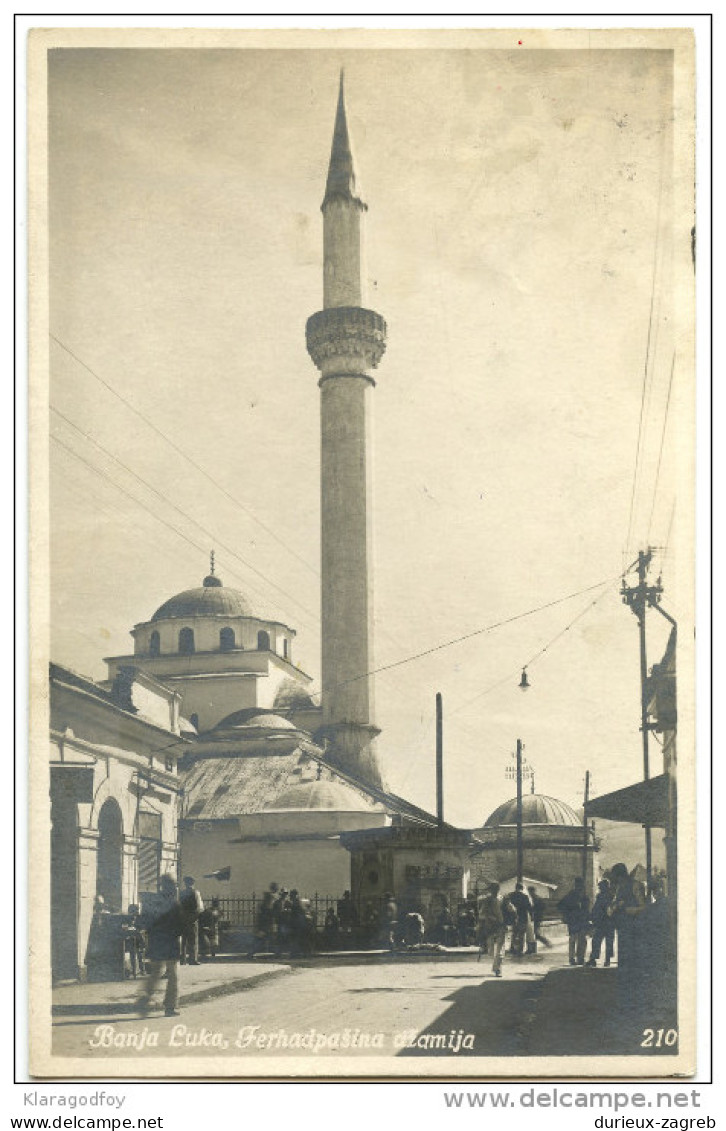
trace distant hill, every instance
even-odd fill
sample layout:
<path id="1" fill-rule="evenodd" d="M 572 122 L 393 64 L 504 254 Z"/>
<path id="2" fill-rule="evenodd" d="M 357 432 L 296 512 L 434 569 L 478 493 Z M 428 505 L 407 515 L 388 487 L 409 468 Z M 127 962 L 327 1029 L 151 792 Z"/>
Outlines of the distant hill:
<path id="1" fill-rule="evenodd" d="M 645 865 L 645 833 L 640 825 L 596 819 L 595 824 L 595 833 L 601 844 L 598 861 L 601 868 L 606 869 L 618 862 L 623 862 L 631 869 L 637 864 Z M 663 829 L 654 828 L 651 835 L 653 867 L 665 869 L 665 851 L 663 843 Z"/>

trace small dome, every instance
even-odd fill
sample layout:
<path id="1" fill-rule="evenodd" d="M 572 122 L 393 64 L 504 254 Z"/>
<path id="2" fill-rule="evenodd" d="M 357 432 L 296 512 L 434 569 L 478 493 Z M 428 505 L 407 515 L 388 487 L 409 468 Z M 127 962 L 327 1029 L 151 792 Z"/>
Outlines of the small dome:
<path id="1" fill-rule="evenodd" d="M 537 794 L 525 794 L 522 799 L 522 824 L 532 825 L 580 826 L 581 822 L 576 813 L 569 805 L 557 799 Z M 517 800 L 513 798 L 496 808 L 485 821 L 484 827 L 491 827 L 503 825 L 517 825 Z"/>
<path id="2" fill-rule="evenodd" d="M 277 731 L 281 730 L 296 731 L 294 724 L 282 716 L 272 713 L 251 714 L 249 708 L 230 714 L 215 725 L 215 730 L 234 728 L 256 728 Z"/>
<path id="3" fill-rule="evenodd" d="M 210 617 L 219 616 L 252 616 L 252 611 L 245 597 L 237 590 L 224 587 L 221 580 L 215 575 L 211 574 L 205 577 L 201 587 L 184 591 L 172 597 L 159 607 L 150 620 L 155 621 L 173 618 Z"/>
<path id="4" fill-rule="evenodd" d="M 292 679 L 286 679 L 279 688 L 276 694 L 274 702 L 274 709 L 280 709 L 309 708 L 314 706 L 311 696 L 300 683 Z"/>
<path id="5" fill-rule="evenodd" d="M 307 782 L 300 782 L 287 789 L 265 807 L 270 810 L 335 810 L 345 812 L 371 812 L 371 805 L 354 790 L 340 782 L 334 781 L 315 780 Z"/>

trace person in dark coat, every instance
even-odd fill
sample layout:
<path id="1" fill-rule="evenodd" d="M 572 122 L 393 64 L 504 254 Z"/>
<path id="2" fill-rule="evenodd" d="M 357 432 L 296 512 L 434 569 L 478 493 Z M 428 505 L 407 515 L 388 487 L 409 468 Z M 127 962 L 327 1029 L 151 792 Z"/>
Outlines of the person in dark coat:
<path id="1" fill-rule="evenodd" d="M 568 929 L 569 943 L 569 965 L 584 965 L 587 937 L 586 933 L 589 921 L 589 902 L 585 890 L 584 882 L 582 876 L 577 876 L 574 880 L 573 887 L 558 903 L 558 909 Z"/>
<path id="2" fill-rule="evenodd" d="M 260 951 L 269 951 L 274 948 L 276 939 L 275 902 L 277 898 L 277 885 L 272 884 L 269 890 L 265 892 L 257 910 L 255 926 L 255 937 L 252 948 L 246 956 L 250 958 Z"/>
<path id="3" fill-rule="evenodd" d="M 537 941 L 541 942 L 548 948 L 552 948 L 552 943 L 542 932 L 542 927 L 546 906 L 546 901 L 538 895 L 534 887 L 530 886 L 527 890 L 532 904 L 532 915 L 535 944 L 535 950 Z"/>
<path id="4" fill-rule="evenodd" d="M 337 910 L 337 917 L 341 936 L 344 942 L 351 941 L 358 925 L 358 916 L 356 908 L 349 890 L 344 891 L 342 899 L 338 901 Z"/>
<path id="5" fill-rule="evenodd" d="M 529 896 L 525 890 L 523 883 L 519 882 L 515 885 L 515 891 L 511 892 L 507 897 L 509 903 L 516 911 L 516 921 L 512 934 L 511 953 L 516 956 L 520 956 L 524 953 L 525 941 L 527 948 L 527 953 L 533 953 L 535 946 L 532 916 L 533 912 L 532 904 Z"/>
<path id="6" fill-rule="evenodd" d="M 181 961 L 183 965 L 186 961 L 191 965 L 199 965 L 199 917 L 204 909 L 204 905 L 200 892 L 196 889 L 193 877 L 187 875 L 184 879 L 184 889 L 180 897 L 180 902 L 186 918 L 185 928 L 182 934 L 182 948 Z"/>
<path id="7" fill-rule="evenodd" d="M 209 907 L 204 909 L 198 919 L 200 941 L 207 957 L 215 958 L 220 945 L 219 928 L 221 916 L 218 897 L 213 897 Z"/>
<path id="8" fill-rule="evenodd" d="M 616 863 L 609 872 L 612 891 L 610 910 L 613 923 L 617 932 L 618 960 L 618 967 L 635 967 L 638 957 L 636 921 L 647 905 L 647 897 L 643 887 L 628 870 L 624 863 Z"/>
<path id="9" fill-rule="evenodd" d="M 602 879 L 598 885 L 598 894 L 593 904 L 591 915 L 591 920 L 593 928 L 590 957 L 587 963 L 588 967 L 595 967 L 599 959 L 603 940 L 605 943 L 605 955 L 604 966 L 609 968 L 613 955 L 614 949 L 615 927 L 612 917 L 612 894 L 610 884 L 607 879 Z"/>
<path id="10" fill-rule="evenodd" d="M 186 916 L 178 898 L 177 885 L 172 875 L 163 875 L 159 881 L 159 893 L 148 911 L 144 909 L 141 920 L 147 930 L 147 958 L 149 973 L 144 992 L 139 1000 L 139 1009 L 144 1014 L 148 1013 L 151 1007 L 153 995 L 166 971 L 167 976 L 164 1008 L 166 1016 L 178 1016 L 178 968 L 181 955 L 181 936 L 186 924 Z"/>

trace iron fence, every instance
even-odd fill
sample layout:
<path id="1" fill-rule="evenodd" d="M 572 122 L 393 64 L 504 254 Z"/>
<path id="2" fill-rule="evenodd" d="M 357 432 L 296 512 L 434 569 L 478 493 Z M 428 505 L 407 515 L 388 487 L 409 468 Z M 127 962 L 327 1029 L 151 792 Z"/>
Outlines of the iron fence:
<path id="1" fill-rule="evenodd" d="M 229 923 L 230 927 L 250 930 L 254 929 L 257 915 L 262 898 L 262 894 L 252 893 L 248 896 L 235 898 L 217 897 L 222 921 Z M 331 907 L 336 911 L 340 896 L 322 895 L 316 892 L 313 896 L 309 897 L 310 909 L 314 916 L 314 920 L 317 928 L 322 928 L 327 911 Z M 209 898 L 203 896 L 206 907 L 209 902 Z"/>

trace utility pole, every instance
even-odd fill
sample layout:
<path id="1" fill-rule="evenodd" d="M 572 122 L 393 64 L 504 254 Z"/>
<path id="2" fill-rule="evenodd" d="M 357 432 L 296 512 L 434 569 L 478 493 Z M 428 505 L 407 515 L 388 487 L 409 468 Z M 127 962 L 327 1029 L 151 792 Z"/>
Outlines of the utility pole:
<path id="1" fill-rule="evenodd" d="M 648 605 L 654 606 L 658 604 L 662 588 L 659 581 L 655 586 L 648 586 L 646 580 L 647 571 L 652 557 L 652 550 L 639 551 L 637 567 L 638 575 L 638 585 L 631 587 L 626 586 L 624 580 L 621 589 L 623 602 L 629 606 L 638 620 L 639 633 L 641 697 L 641 724 L 643 759 L 643 778 L 647 782 L 650 778 L 649 755 L 648 691 L 647 676 L 646 630 L 646 609 Z M 651 827 L 647 822 L 644 826 L 645 832 L 647 890 L 649 897 L 652 889 L 652 856 Z"/>
<path id="2" fill-rule="evenodd" d="M 583 843 L 582 866 L 582 878 L 585 889 L 587 892 L 588 852 L 588 829 L 587 806 L 589 800 L 590 782 L 590 773 L 588 769 L 585 776 L 584 802 L 583 815 Z"/>
<path id="3" fill-rule="evenodd" d="M 443 792 L 443 731 L 442 708 L 442 693 L 436 693 L 436 768 L 437 818 L 439 827 L 443 827 L 444 819 Z"/>
<path id="4" fill-rule="evenodd" d="M 517 818 L 516 833 L 517 839 L 516 843 L 517 853 L 517 883 L 523 883 L 523 834 L 522 825 L 523 821 L 522 802 L 522 744 L 521 739 L 517 739 L 516 761 L 517 783 Z"/>

